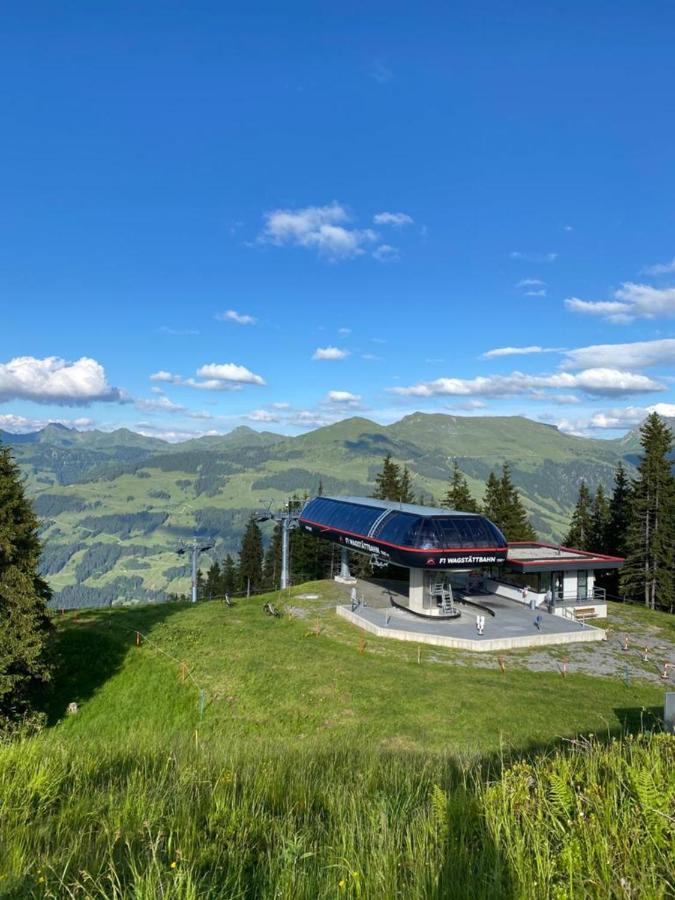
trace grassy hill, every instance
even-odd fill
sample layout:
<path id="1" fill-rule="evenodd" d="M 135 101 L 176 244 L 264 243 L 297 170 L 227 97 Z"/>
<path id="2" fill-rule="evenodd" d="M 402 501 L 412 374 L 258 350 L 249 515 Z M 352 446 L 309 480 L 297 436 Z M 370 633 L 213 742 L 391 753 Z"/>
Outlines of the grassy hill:
<path id="1" fill-rule="evenodd" d="M 387 427 L 356 417 L 292 438 L 242 427 L 229 434 L 170 444 L 122 429 L 110 433 L 74 431 L 54 424 L 32 435 L 0 435 L 13 449 L 44 522 L 44 573 L 57 592 L 65 590 L 61 601 L 104 602 L 127 597 L 158 597 L 167 591 L 184 593 L 188 585 L 186 567 L 176 555 L 178 542 L 196 532 L 216 538 L 215 557 L 237 549 L 243 526 L 251 510 L 283 503 L 290 494 L 315 493 L 321 480 L 327 493 L 369 494 L 385 452 L 411 469 L 415 493 L 438 500 L 443 496 L 453 458 L 458 460 L 476 497 L 481 498 L 484 482 L 491 470 L 508 460 L 535 528 L 542 539 L 562 539 L 582 477 L 594 488 L 599 483 L 610 489 L 615 466 L 621 458 L 630 465 L 637 458 L 635 440 L 603 441 L 562 434 L 556 428 L 519 417 L 468 417 L 415 413 Z"/>
<path id="2" fill-rule="evenodd" d="M 291 613 L 275 620 L 262 614 L 262 597 L 229 609 L 216 602 L 82 612 L 57 618 L 57 650 L 61 665 L 51 690 L 41 698 L 50 725 L 40 734 L 0 748 L 0 896 L 11 898 L 81 897 L 256 898 L 487 898 L 668 897 L 674 890 L 672 872 L 675 739 L 664 735 L 621 736 L 651 722 L 662 701 L 663 687 L 641 679 L 528 670 L 523 654 L 509 654 L 505 674 L 494 659 L 473 662 L 452 651 L 416 647 L 367 637 L 335 616 L 336 585 L 315 582 L 273 599 Z M 623 610 L 625 628 L 644 626 L 672 641 L 671 626 L 641 610 Z M 78 702 L 77 715 L 64 715 L 70 702 Z"/>

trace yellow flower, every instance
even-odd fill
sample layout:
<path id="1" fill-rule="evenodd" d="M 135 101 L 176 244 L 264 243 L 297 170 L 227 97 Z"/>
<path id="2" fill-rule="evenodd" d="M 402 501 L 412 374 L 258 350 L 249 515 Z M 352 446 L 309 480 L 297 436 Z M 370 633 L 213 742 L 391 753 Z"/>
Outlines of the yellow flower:
<path id="1" fill-rule="evenodd" d="M 338 884 L 338 886 L 342 891 L 345 887 L 346 885 L 345 879 L 341 879 Z"/>
<path id="2" fill-rule="evenodd" d="M 43 883 L 45 882 L 45 878 L 42 874 L 38 879 L 38 883 Z"/>
<path id="3" fill-rule="evenodd" d="M 174 869 L 175 869 L 177 865 L 176 861 L 172 861 L 170 865 L 171 868 Z"/>

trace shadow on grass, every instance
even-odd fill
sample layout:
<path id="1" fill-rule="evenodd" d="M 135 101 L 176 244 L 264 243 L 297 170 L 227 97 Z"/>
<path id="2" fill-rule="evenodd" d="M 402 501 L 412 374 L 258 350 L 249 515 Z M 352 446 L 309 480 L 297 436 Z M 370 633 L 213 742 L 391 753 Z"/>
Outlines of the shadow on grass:
<path id="1" fill-rule="evenodd" d="M 68 704 L 74 702 L 81 704 L 90 698 L 120 669 L 129 650 L 134 646 L 137 631 L 145 634 L 172 615 L 186 608 L 186 603 L 168 602 L 160 604 L 109 610 L 80 610 L 58 619 L 52 645 L 55 672 L 52 681 L 35 697 L 35 708 L 46 714 L 48 725 L 53 725 L 65 715 Z"/>

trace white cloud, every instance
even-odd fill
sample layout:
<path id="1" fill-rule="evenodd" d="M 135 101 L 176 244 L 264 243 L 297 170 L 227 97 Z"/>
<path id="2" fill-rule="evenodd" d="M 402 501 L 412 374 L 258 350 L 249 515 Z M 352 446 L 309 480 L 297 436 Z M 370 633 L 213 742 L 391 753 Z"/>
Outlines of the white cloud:
<path id="1" fill-rule="evenodd" d="M 510 347 L 496 348 L 481 355 L 486 359 L 516 355 L 523 355 L 547 353 L 560 353 L 562 348 L 548 348 L 535 345 L 523 347 Z"/>
<path id="2" fill-rule="evenodd" d="M 659 276 L 659 275 L 675 273 L 675 258 L 674 258 L 668 262 L 660 264 L 656 264 L 648 266 L 643 269 L 643 273 L 652 276 Z"/>
<path id="3" fill-rule="evenodd" d="M 37 358 L 29 356 L 15 358 L 6 363 L 0 365 L 0 403 L 15 399 L 29 400 L 37 403 L 79 406 L 98 401 L 124 401 L 122 391 L 108 384 L 103 366 L 94 359 L 83 357 L 74 362 L 68 362 L 58 357 Z"/>
<path id="4" fill-rule="evenodd" d="M 675 338 L 626 343 L 593 345 L 565 351 L 565 360 L 564 367 L 568 369 L 579 369 L 594 366 L 605 366 L 629 369 L 639 369 L 654 366 L 662 365 L 666 366 L 675 365 Z"/>
<path id="5" fill-rule="evenodd" d="M 196 389 L 210 391 L 239 390 L 244 384 L 265 385 L 265 380 L 259 375 L 254 373 L 244 366 L 232 363 L 220 364 L 212 363 L 201 366 L 196 373 L 202 380 L 200 381 L 194 378 L 185 378 L 180 375 L 161 370 L 152 374 L 149 380 L 189 387 Z"/>
<path id="6" fill-rule="evenodd" d="M 195 329 L 178 329 L 164 325 L 159 327 L 158 331 L 163 334 L 174 336 L 196 336 L 201 333 Z"/>
<path id="7" fill-rule="evenodd" d="M 81 429 L 85 430 L 96 426 L 93 419 L 83 417 L 74 419 L 56 419 L 50 418 L 44 419 L 28 418 L 23 416 L 12 414 L 0 415 L 0 429 L 15 434 L 24 434 L 34 432 L 42 429 L 51 424 L 60 424 L 70 428 Z"/>
<path id="8" fill-rule="evenodd" d="M 244 384 L 265 385 L 265 380 L 259 375 L 254 373 L 244 366 L 232 363 L 218 364 L 212 363 L 201 366 L 197 371 L 197 375 L 203 378 L 222 382 L 230 384 Z"/>
<path id="9" fill-rule="evenodd" d="M 361 355 L 361 358 L 368 361 L 381 361 L 382 357 L 379 356 L 371 353 L 365 353 Z"/>
<path id="10" fill-rule="evenodd" d="M 135 401 L 136 408 L 142 411 L 153 412 L 181 413 L 186 412 L 186 407 L 176 404 L 164 395 L 159 395 L 154 399 L 146 399 L 140 398 Z"/>
<path id="11" fill-rule="evenodd" d="M 388 244 L 381 244 L 372 253 L 373 258 L 380 262 L 393 262 L 398 261 L 399 258 L 398 249 Z"/>
<path id="12" fill-rule="evenodd" d="M 586 435 L 595 430 L 623 430 L 637 428 L 651 412 L 655 412 L 662 416 L 670 418 L 675 416 L 675 404 L 660 403 L 644 407 L 631 406 L 620 408 L 613 408 L 595 413 L 589 417 L 574 419 L 560 419 L 553 422 L 561 431 L 578 435 Z"/>
<path id="13" fill-rule="evenodd" d="M 207 431 L 201 430 L 191 430 L 187 429 L 179 430 L 167 429 L 162 426 L 147 422 L 140 422 L 135 425 L 135 431 L 143 436 L 154 437 L 172 443 L 177 443 L 196 438 L 207 436 L 215 436 L 223 433 L 212 429 Z"/>
<path id="14" fill-rule="evenodd" d="M 247 417 L 250 421 L 266 423 L 276 423 L 280 421 L 280 417 L 265 409 L 257 409 L 248 413 Z"/>
<path id="15" fill-rule="evenodd" d="M 509 255 L 510 258 L 514 260 L 520 260 L 535 263 L 549 263 L 554 262 L 558 257 L 558 252 L 537 253 L 517 251 L 512 251 Z"/>
<path id="16" fill-rule="evenodd" d="M 296 210 L 279 209 L 264 213 L 265 226 L 259 240 L 264 243 L 271 243 L 278 246 L 292 245 L 315 249 L 320 254 L 332 260 L 348 258 L 365 253 L 364 246 L 376 242 L 377 234 L 370 229 L 359 229 L 348 227 L 349 217 L 344 207 L 335 202 L 329 205 L 321 207 L 308 207 Z"/>
<path id="17" fill-rule="evenodd" d="M 547 297 L 547 291 L 544 287 L 540 289 L 538 289 L 525 291 L 525 296 L 538 297 Z"/>
<path id="18" fill-rule="evenodd" d="M 566 307 L 571 311 L 589 315 L 597 315 L 617 323 L 626 323 L 638 318 L 650 318 L 675 315 L 675 288 L 655 288 L 649 285 L 626 282 L 612 294 L 612 300 L 588 301 L 573 297 L 565 300 Z"/>
<path id="19" fill-rule="evenodd" d="M 402 212 L 393 213 L 384 211 L 373 216 L 373 222 L 378 225 L 389 225 L 395 227 L 400 227 L 413 224 L 414 221 L 411 216 Z"/>
<path id="20" fill-rule="evenodd" d="M 150 375 L 150 380 L 158 382 L 173 383 L 180 377 L 169 372 L 164 370 L 160 370 Z"/>
<path id="21" fill-rule="evenodd" d="M 231 321 L 241 325 L 251 325 L 257 322 L 256 318 L 248 314 L 240 313 L 231 309 L 223 313 L 216 314 L 215 318 L 222 321 Z"/>
<path id="22" fill-rule="evenodd" d="M 328 346 L 323 348 L 317 348 L 313 354 L 312 359 L 317 360 L 341 360 L 345 358 L 349 355 L 349 352 L 343 349 L 332 346 Z"/>
<path id="23" fill-rule="evenodd" d="M 360 403 L 361 396 L 348 391 L 332 390 L 328 394 L 328 399 L 331 403 L 352 405 Z"/>
<path id="24" fill-rule="evenodd" d="M 516 287 L 521 288 L 545 288 L 547 284 L 546 282 L 538 278 L 525 278 L 516 283 Z"/>
<path id="25" fill-rule="evenodd" d="M 444 407 L 450 411 L 478 411 L 487 408 L 487 404 L 483 401 L 478 399 L 470 400 Z"/>
<path id="26" fill-rule="evenodd" d="M 352 328 L 342 327 L 338 329 L 338 334 L 344 337 L 345 337 L 351 334 Z"/>
<path id="27" fill-rule="evenodd" d="M 390 388 L 391 392 L 402 396 L 427 397 L 447 395 L 456 396 L 478 395 L 491 396 L 503 396 L 527 394 L 538 389 L 578 389 L 592 395 L 608 396 L 650 392 L 665 390 L 663 385 L 643 375 L 609 368 L 591 368 L 574 374 L 565 372 L 548 375 L 530 375 L 515 371 L 509 375 L 499 375 L 469 379 L 441 378 L 411 386 Z"/>

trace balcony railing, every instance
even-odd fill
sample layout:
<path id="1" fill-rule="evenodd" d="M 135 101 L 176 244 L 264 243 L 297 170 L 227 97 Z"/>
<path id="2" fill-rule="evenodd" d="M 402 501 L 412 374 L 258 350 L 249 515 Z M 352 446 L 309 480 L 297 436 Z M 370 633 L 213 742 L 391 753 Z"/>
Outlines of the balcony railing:
<path id="1" fill-rule="evenodd" d="M 578 606 L 601 603 L 606 603 L 606 589 L 602 587 L 595 587 L 591 590 L 587 590 L 585 595 L 579 595 L 576 591 L 564 592 L 554 592 L 555 605 L 560 606 Z"/>

